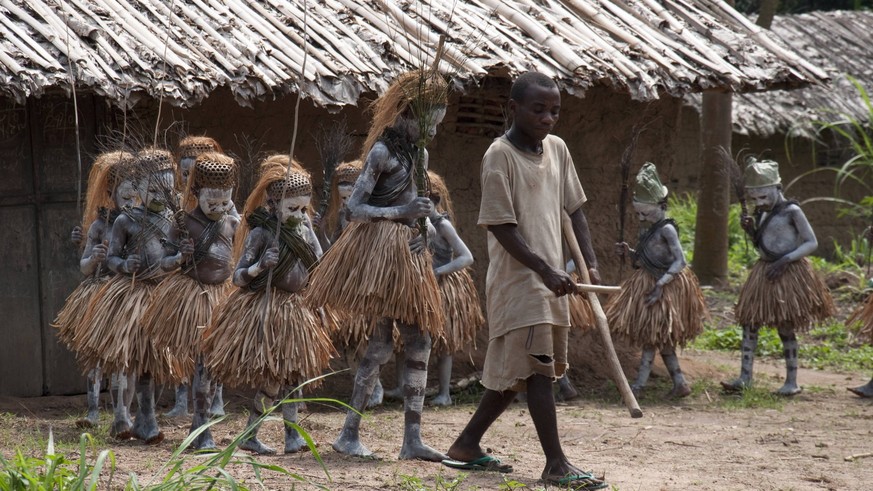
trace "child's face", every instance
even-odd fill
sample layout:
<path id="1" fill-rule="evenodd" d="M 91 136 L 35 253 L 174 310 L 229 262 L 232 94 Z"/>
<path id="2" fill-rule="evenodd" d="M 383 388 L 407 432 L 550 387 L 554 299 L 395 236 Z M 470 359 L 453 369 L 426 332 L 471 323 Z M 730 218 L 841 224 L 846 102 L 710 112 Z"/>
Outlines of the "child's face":
<path id="1" fill-rule="evenodd" d="M 633 203 L 634 209 L 640 222 L 656 223 L 664 218 L 665 213 L 660 204 L 643 203 L 635 201 Z"/>
<path id="2" fill-rule="evenodd" d="M 352 193 L 354 189 L 354 184 L 350 183 L 343 183 L 336 186 L 343 205 L 346 205 L 348 200 Z"/>
<path id="3" fill-rule="evenodd" d="M 528 87 L 521 101 L 510 99 L 510 109 L 513 115 L 513 126 L 524 134 L 531 138 L 541 141 L 551 132 L 558 120 L 561 106 L 560 92 L 556 86 L 544 87 L 534 84 Z"/>
<path id="4" fill-rule="evenodd" d="M 444 119 L 447 110 L 445 106 L 440 105 L 433 108 L 429 113 L 425 115 L 424 126 L 426 129 L 426 142 L 430 142 L 436 135 L 438 126 Z M 401 116 L 400 126 L 405 130 L 410 140 L 416 142 L 420 139 L 420 134 L 422 125 L 417 116 L 412 111 L 408 110 L 405 114 Z"/>
<path id="5" fill-rule="evenodd" d="M 224 215 L 230 211 L 233 206 L 232 197 L 232 189 L 203 188 L 198 193 L 198 204 L 201 210 L 210 220 L 214 221 L 218 220 Z"/>
<path id="6" fill-rule="evenodd" d="M 143 205 L 150 210 L 157 212 L 165 209 L 167 203 L 164 201 L 168 198 L 167 193 L 174 189 L 174 174 L 170 171 L 164 171 L 159 173 L 153 174 L 148 177 L 141 180 L 138 187 L 139 196 Z"/>
<path id="7" fill-rule="evenodd" d="M 768 186 L 760 188 L 747 189 L 747 194 L 749 198 L 754 204 L 755 208 L 759 210 L 766 211 L 771 209 L 778 199 L 780 192 L 777 186 Z"/>
<path id="8" fill-rule="evenodd" d="M 138 203 L 138 195 L 133 182 L 129 180 L 123 180 L 116 188 L 112 196 L 117 209 L 121 209 L 125 207 L 135 207 Z"/>
<path id="9" fill-rule="evenodd" d="M 311 197 L 307 194 L 306 196 L 288 197 L 282 199 L 279 204 L 276 214 L 281 224 L 284 223 L 290 218 L 294 218 L 295 220 L 304 221 L 306 213 L 306 209 L 310 203 Z"/>

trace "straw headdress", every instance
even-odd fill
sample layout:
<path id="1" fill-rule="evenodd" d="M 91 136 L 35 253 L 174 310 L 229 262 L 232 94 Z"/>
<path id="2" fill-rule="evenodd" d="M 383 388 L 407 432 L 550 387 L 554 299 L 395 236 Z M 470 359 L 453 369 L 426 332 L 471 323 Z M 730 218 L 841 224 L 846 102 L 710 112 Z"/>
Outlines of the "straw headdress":
<path id="1" fill-rule="evenodd" d="M 369 107 L 373 114 L 373 119 L 363 147 L 362 160 L 366 160 L 367 155 L 386 129 L 394 125 L 398 117 L 402 115 L 407 109 L 414 108 L 418 110 L 431 110 L 435 107 L 448 104 L 448 85 L 438 72 L 429 70 L 414 70 L 400 75 L 389 87 L 384 94 L 375 100 Z"/>
<path id="2" fill-rule="evenodd" d="M 187 184 L 184 201 L 188 210 L 195 205 L 197 193 L 203 188 L 226 189 L 232 189 L 236 186 L 238 179 L 237 165 L 231 157 L 219 153 L 209 152 L 198 156 L 192 168 Z"/>
<path id="3" fill-rule="evenodd" d="M 428 177 L 430 185 L 430 194 L 432 198 L 437 196 L 440 198 L 436 208 L 441 213 L 447 213 L 450 221 L 454 222 L 455 218 L 453 206 L 449 191 L 442 177 L 430 170 L 428 170 Z"/>
<path id="4" fill-rule="evenodd" d="M 224 153 L 220 145 L 213 138 L 202 136 L 189 136 L 182 139 L 179 143 L 177 152 L 179 160 L 189 158 L 196 158 L 201 154 L 211 152 Z"/>
<path id="5" fill-rule="evenodd" d="M 312 189 L 310 174 L 298 161 L 290 159 L 288 155 L 278 154 L 267 157 L 261 164 L 259 178 L 248 198 L 245 205 L 242 216 L 247 217 L 257 209 L 266 205 L 269 199 L 281 199 L 283 195 L 288 197 L 305 195 L 306 189 L 311 195 Z M 242 219 L 234 239 L 234 262 L 238 261 L 241 256 L 244 244 L 249 232 L 248 220 Z M 288 165 L 292 166 L 289 173 Z"/>
<path id="6" fill-rule="evenodd" d="M 171 153 L 167 150 L 154 147 L 150 147 L 139 151 L 136 155 L 136 162 L 139 169 L 143 174 L 147 175 L 165 171 L 174 171 L 176 167 L 174 159 Z"/>
<path id="7" fill-rule="evenodd" d="M 650 162 L 646 162 L 637 175 L 633 200 L 639 203 L 656 204 L 663 202 L 666 198 L 668 194 L 667 187 L 662 184 L 658 176 L 657 170 L 654 164 Z"/>
<path id="8" fill-rule="evenodd" d="M 122 151 L 113 151 L 100 154 L 95 160 L 89 173 L 82 225 L 82 230 L 87 233 L 88 229 L 97 216 L 100 208 L 114 209 L 115 205 L 112 195 L 128 171 L 127 166 L 131 165 L 134 158 L 133 154 Z"/>
<path id="9" fill-rule="evenodd" d="M 339 214 L 342 204 L 342 199 L 338 189 L 340 185 L 354 184 L 361 172 L 362 168 L 362 163 L 360 160 L 353 161 L 340 164 L 334 171 L 331 181 L 330 199 L 323 222 L 323 229 L 332 234 L 337 229 L 339 218 Z"/>

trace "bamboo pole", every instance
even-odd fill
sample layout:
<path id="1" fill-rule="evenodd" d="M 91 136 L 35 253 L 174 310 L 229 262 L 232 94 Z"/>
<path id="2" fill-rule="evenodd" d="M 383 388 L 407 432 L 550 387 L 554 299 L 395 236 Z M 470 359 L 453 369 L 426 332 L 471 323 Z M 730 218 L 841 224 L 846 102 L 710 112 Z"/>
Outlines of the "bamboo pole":
<path id="1" fill-rule="evenodd" d="M 614 348 L 606 317 L 597 295 L 593 292 L 588 292 L 587 297 L 595 317 L 595 322 L 605 347 L 606 355 L 615 382 L 632 418 L 641 418 L 643 414 L 634 396 L 626 379 Z M 562 211 L 562 227 L 564 236 L 580 275 L 584 283 L 591 283 L 587 266 L 576 238 L 569 215 Z"/>
<path id="2" fill-rule="evenodd" d="M 587 283 L 577 283 L 575 284 L 577 291 L 582 292 L 601 293 L 606 294 L 617 293 L 622 290 L 620 286 L 615 286 L 595 285 Z"/>

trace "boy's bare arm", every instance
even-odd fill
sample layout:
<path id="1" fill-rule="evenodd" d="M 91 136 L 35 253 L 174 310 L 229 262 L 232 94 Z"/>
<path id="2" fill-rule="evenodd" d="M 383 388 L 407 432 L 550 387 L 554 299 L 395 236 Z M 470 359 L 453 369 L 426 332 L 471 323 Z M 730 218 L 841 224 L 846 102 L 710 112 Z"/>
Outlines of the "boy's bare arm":
<path id="1" fill-rule="evenodd" d="M 511 256 L 536 273 L 541 277 L 546 287 L 558 296 L 562 296 L 576 291 L 575 285 L 571 277 L 564 271 L 550 267 L 540 256 L 533 252 L 519 232 L 515 224 L 488 225 L 488 231 L 492 233 L 500 244 Z"/>
<path id="2" fill-rule="evenodd" d="M 432 208 L 430 200 L 424 197 L 418 198 L 407 204 L 399 206 L 378 207 L 367 204 L 381 174 L 389 171 L 398 164 L 384 145 L 377 143 L 369 153 L 363 169 L 356 183 L 347 205 L 352 220 L 368 222 L 377 219 L 399 220 L 427 216 Z"/>
<path id="3" fill-rule="evenodd" d="M 600 284 L 601 280 L 598 270 L 598 262 L 593 247 L 590 235 L 590 231 L 586 216 L 580 207 L 570 215 L 574 231 L 584 259 L 587 264 L 592 284 Z"/>
<path id="4" fill-rule="evenodd" d="M 808 220 L 802 210 L 797 205 L 793 205 L 788 208 L 793 224 L 798 232 L 799 244 L 797 248 L 784 256 L 790 261 L 796 261 L 811 254 L 817 249 L 818 244 L 813 230 Z"/>

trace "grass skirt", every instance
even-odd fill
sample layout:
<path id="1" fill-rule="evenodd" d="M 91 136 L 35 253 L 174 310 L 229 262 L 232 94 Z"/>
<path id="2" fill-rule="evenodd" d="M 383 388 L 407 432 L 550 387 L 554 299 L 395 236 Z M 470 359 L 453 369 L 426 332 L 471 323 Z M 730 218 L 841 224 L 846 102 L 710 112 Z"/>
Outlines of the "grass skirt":
<path id="1" fill-rule="evenodd" d="M 306 299 L 313 306 L 326 306 L 350 315 L 360 315 L 370 319 L 392 318 L 408 324 L 415 325 L 428 332 L 435 338 L 441 334 L 443 322 L 439 288 L 432 269 L 432 261 L 429 252 L 413 255 L 407 244 L 414 230 L 402 224 L 390 221 L 380 221 L 369 223 L 351 223 L 336 242 L 321 259 L 312 273 Z"/>
<path id="2" fill-rule="evenodd" d="M 266 303 L 266 290 L 253 291 L 239 288 L 230 293 L 213 314 L 212 323 L 204 335 L 203 350 L 206 366 L 214 378 L 229 386 L 253 388 L 295 385 L 323 374 L 334 352 L 329 335 L 334 329 L 332 316 L 327 316 L 323 319 L 319 311 L 306 306 L 301 295 L 272 288 L 268 318 L 261 323 Z"/>
<path id="3" fill-rule="evenodd" d="M 702 332 L 703 322 L 709 315 L 696 277 L 692 271 L 686 267 L 663 287 L 661 300 L 650 306 L 645 305 L 646 296 L 656 284 L 657 279 L 643 269 L 636 269 L 632 276 L 622 283 L 622 290 L 612 297 L 606 308 L 607 319 L 612 333 L 627 340 L 636 346 L 652 346 L 658 349 L 669 347 L 683 346 Z"/>
<path id="4" fill-rule="evenodd" d="M 594 314 L 589 302 L 587 293 L 568 295 L 571 321 L 571 325 L 573 328 L 585 331 L 596 327 L 596 322 Z M 581 283 L 581 279 L 578 274 L 574 273 L 573 278 L 576 283 Z"/>
<path id="5" fill-rule="evenodd" d="M 347 352 L 358 353 L 363 353 L 366 348 L 370 337 L 376 324 L 363 316 L 356 315 L 351 317 L 346 316 L 337 323 L 338 327 L 337 332 L 333 335 L 334 345 L 339 349 L 343 349 Z"/>
<path id="6" fill-rule="evenodd" d="M 735 313 L 736 321 L 740 326 L 762 327 L 766 326 L 804 332 L 808 330 L 813 322 L 822 321 L 835 314 L 835 307 L 831 296 L 823 281 L 812 268 L 808 260 L 804 258 L 790 263 L 782 275 L 774 283 L 766 279 L 766 268 L 770 263 L 760 260 L 754 265 L 740 291 Z"/>
<path id="7" fill-rule="evenodd" d="M 445 323 L 442 335 L 433 338 L 433 351 L 438 354 L 452 354 L 475 349 L 476 333 L 485 323 L 477 290 L 468 269 L 464 269 L 439 278 L 438 282 L 442 299 L 443 315 Z"/>
<path id="8" fill-rule="evenodd" d="M 97 277 L 92 275 L 82 281 L 67 298 L 63 307 L 51 325 L 57 329 L 57 336 L 59 341 L 72 351 L 79 351 L 74 342 L 78 335 L 78 331 L 86 326 L 83 322 L 88 306 L 94 294 L 101 289 L 111 276 L 104 275 Z"/>
<path id="9" fill-rule="evenodd" d="M 74 342 L 78 348 L 77 357 L 82 367 L 87 371 L 101 363 L 104 373 L 120 372 L 137 374 L 154 371 L 160 367 L 150 339 L 142 326 L 142 317 L 158 284 L 159 279 L 142 279 L 137 277 L 132 281 L 131 277 L 124 275 L 116 275 L 107 281 L 104 285 L 93 297 L 87 309 L 83 324 Z"/>
<path id="10" fill-rule="evenodd" d="M 143 328 L 151 339 L 155 352 L 161 361 L 161 369 L 152 373 L 157 383 L 169 383 L 178 384 L 187 381 L 193 376 L 195 364 L 201 351 L 203 333 L 210 323 L 213 311 L 230 292 L 232 285 L 231 280 L 218 284 L 201 284 L 187 275 L 179 273 L 172 275 L 159 284 L 153 295 L 153 299 L 145 313 L 142 320 Z"/>
<path id="11" fill-rule="evenodd" d="M 847 321 L 847 325 L 851 325 L 857 322 L 860 322 L 860 329 L 858 332 L 857 337 L 868 344 L 873 344 L 873 293 L 867 299 L 862 307 L 855 311 Z"/>

